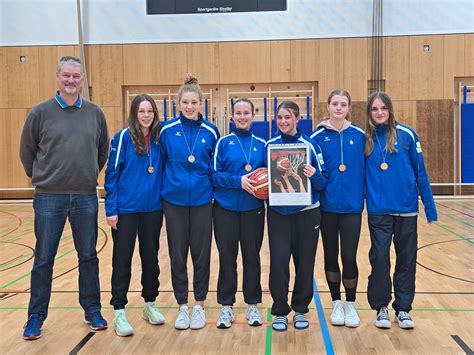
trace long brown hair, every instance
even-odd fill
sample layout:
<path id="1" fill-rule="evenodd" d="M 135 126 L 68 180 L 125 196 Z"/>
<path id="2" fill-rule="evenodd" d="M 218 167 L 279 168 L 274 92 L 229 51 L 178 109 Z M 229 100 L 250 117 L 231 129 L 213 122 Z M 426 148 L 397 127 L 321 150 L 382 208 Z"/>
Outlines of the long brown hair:
<path id="1" fill-rule="evenodd" d="M 397 152 L 397 149 L 395 148 L 395 144 L 397 140 L 397 133 L 396 122 L 394 113 L 393 104 L 391 98 L 385 92 L 379 91 L 374 93 L 369 97 L 367 102 L 366 119 L 366 130 L 365 136 L 366 140 L 364 152 L 367 157 L 372 153 L 374 145 L 373 136 L 376 126 L 372 120 L 372 114 L 371 110 L 373 104 L 376 99 L 380 99 L 383 103 L 389 112 L 388 124 L 389 128 L 386 134 L 386 149 L 391 153 Z"/>
<path id="2" fill-rule="evenodd" d="M 150 135 L 154 138 L 154 142 L 158 143 L 159 139 L 159 135 L 161 126 L 159 115 L 157 107 L 153 98 L 146 94 L 138 94 L 132 101 L 130 109 L 130 113 L 128 119 L 128 126 L 133 143 L 137 154 L 142 155 L 146 154 L 146 146 L 145 139 L 140 127 L 138 120 L 138 113 L 140 104 L 144 101 L 147 101 L 151 104 L 154 114 L 153 122 L 150 128 Z"/>
<path id="3" fill-rule="evenodd" d="M 333 97 L 337 95 L 341 96 L 345 96 L 348 100 L 349 111 L 348 112 L 345 118 L 346 119 L 350 121 L 351 115 L 350 111 L 351 101 L 351 97 L 348 91 L 343 89 L 335 89 L 337 90 L 333 90 L 329 95 L 327 101 L 327 105 L 329 106 Z M 323 119 L 325 120 L 329 120 L 330 116 L 328 111 L 326 115 Z"/>

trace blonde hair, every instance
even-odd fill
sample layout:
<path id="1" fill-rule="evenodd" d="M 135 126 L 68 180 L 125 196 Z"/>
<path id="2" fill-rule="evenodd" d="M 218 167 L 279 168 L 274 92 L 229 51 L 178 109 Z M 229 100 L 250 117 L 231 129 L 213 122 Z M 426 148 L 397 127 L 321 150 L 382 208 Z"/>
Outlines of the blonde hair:
<path id="1" fill-rule="evenodd" d="M 199 98 L 200 102 L 203 98 L 203 94 L 201 89 L 198 83 L 198 80 L 196 76 L 192 74 L 187 74 L 184 79 L 183 85 L 179 88 L 177 95 L 177 102 L 179 103 L 181 100 L 182 96 L 184 92 L 193 92 L 197 94 Z"/>
<path id="2" fill-rule="evenodd" d="M 376 99 L 380 99 L 383 103 L 389 112 L 388 124 L 389 128 L 386 134 L 386 149 L 391 153 L 397 152 L 397 149 L 395 148 L 395 144 L 397 140 L 397 133 L 396 122 L 394 113 L 393 104 L 391 98 L 385 92 L 379 91 L 374 93 L 368 98 L 366 114 L 366 131 L 365 135 L 366 141 L 364 151 L 365 155 L 368 156 L 372 153 L 374 145 L 373 139 L 373 135 L 376 129 L 376 126 L 372 120 L 372 113 L 371 109 L 373 104 Z"/>

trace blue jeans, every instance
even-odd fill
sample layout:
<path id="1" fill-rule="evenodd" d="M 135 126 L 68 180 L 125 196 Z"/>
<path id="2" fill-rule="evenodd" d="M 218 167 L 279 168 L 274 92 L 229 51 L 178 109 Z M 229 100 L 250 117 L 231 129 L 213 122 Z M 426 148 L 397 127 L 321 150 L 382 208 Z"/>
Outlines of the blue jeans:
<path id="1" fill-rule="evenodd" d="M 31 296 L 29 305 L 28 314 L 38 313 L 44 320 L 47 316 L 51 292 L 53 267 L 59 244 L 67 217 L 71 226 L 73 238 L 79 261 L 79 303 L 86 312 L 101 310 L 98 262 L 96 247 L 98 232 L 98 200 L 96 194 L 89 195 L 67 194 L 54 194 L 36 193 L 34 199 L 33 205 L 35 213 L 35 233 L 36 239 L 35 258 L 31 275 Z"/>

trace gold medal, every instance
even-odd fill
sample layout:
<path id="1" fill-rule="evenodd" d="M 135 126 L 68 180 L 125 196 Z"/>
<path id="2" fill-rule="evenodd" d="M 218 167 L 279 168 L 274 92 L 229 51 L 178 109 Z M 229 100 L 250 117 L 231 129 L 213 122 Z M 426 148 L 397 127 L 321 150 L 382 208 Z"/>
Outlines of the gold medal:
<path id="1" fill-rule="evenodd" d="M 149 171 L 147 172 L 151 174 L 154 173 L 154 167 L 153 166 L 149 166 L 147 170 Z"/>
<path id="2" fill-rule="evenodd" d="M 245 170 L 248 172 L 250 172 L 252 170 L 252 166 L 250 164 L 246 164 L 245 166 Z"/>
<path id="3" fill-rule="evenodd" d="M 193 156 L 192 154 L 188 156 L 188 160 L 190 163 L 194 163 L 195 161 L 195 159 L 194 154 Z"/>
<path id="4" fill-rule="evenodd" d="M 382 162 L 384 163 L 381 163 L 380 168 L 385 171 L 386 170 L 387 170 L 389 166 L 388 165 L 386 162 Z"/>
<path id="5" fill-rule="evenodd" d="M 340 164 L 339 167 L 339 171 L 342 172 L 346 171 L 346 166 L 344 164 Z"/>

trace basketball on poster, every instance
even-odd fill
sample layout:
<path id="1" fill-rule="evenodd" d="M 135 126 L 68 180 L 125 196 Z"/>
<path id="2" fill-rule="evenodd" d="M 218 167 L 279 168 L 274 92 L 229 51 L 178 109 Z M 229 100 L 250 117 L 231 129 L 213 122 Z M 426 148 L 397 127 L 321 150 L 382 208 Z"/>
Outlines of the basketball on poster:
<path id="1" fill-rule="evenodd" d="M 310 180 L 303 174 L 304 164 L 309 164 L 309 159 L 308 148 L 303 144 L 294 144 L 290 145 L 270 145 L 268 151 L 269 173 L 270 199 L 270 205 L 309 205 L 311 202 L 310 187 Z"/>

